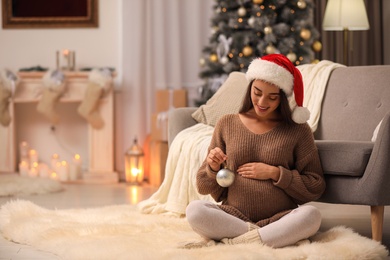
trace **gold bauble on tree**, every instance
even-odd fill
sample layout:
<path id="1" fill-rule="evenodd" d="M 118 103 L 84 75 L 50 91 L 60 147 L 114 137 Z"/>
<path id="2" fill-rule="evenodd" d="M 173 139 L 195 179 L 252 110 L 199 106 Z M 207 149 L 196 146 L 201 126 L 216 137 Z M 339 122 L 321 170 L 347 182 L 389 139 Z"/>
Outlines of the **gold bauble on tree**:
<path id="1" fill-rule="evenodd" d="M 305 0 L 298 0 L 297 4 L 298 8 L 303 9 L 305 9 L 307 5 Z"/>
<path id="2" fill-rule="evenodd" d="M 293 52 L 291 50 L 286 56 L 293 64 L 297 59 L 297 55 Z"/>
<path id="3" fill-rule="evenodd" d="M 248 46 L 245 46 L 242 51 L 243 55 L 247 57 L 252 55 L 253 54 L 253 50 L 252 47 Z"/>
<path id="4" fill-rule="evenodd" d="M 209 56 L 209 60 L 212 62 L 217 62 L 218 61 L 218 57 L 217 54 L 212 54 Z"/>
<path id="5" fill-rule="evenodd" d="M 264 33 L 266 34 L 270 34 L 274 31 L 272 31 L 272 27 L 270 26 L 266 26 L 264 29 Z"/>
<path id="6" fill-rule="evenodd" d="M 316 52 L 320 52 L 322 49 L 322 43 L 319 41 L 315 41 L 312 46 L 313 50 Z"/>
<path id="7" fill-rule="evenodd" d="M 302 29 L 300 33 L 300 37 L 304 40 L 309 40 L 311 36 L 311 34 L 310 30 L 306 29 Z"/>
<path id="8" fill-rule="evenodd" d="M 276 48 L 271 44 L 267 46 L 266 49 L 266 53 L 269 54 L 274 54 L 276 52 Z"/>
<path id="9" fill-rule="evenodd" d="M 262 4 L 264 0 L 253 0 L 253 3 L 256 4 Z"/>

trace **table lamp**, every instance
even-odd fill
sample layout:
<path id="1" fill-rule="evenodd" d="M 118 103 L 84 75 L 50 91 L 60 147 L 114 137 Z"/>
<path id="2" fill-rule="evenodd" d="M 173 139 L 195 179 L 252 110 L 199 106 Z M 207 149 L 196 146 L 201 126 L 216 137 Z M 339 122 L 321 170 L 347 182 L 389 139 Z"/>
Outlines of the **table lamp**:
<path id="1" fill-rule="evenodd" d="M 326 31 L 343 31 L 343 61 L 345 65 L 348 65 L 348 50 L 349 52 L 348 43 L 348 35 L 349 31 L 364 30 L 369 30 L 369 25 L 364 0 L 328 0 L 325 11 L 323 22 L 323 29 Z"/>

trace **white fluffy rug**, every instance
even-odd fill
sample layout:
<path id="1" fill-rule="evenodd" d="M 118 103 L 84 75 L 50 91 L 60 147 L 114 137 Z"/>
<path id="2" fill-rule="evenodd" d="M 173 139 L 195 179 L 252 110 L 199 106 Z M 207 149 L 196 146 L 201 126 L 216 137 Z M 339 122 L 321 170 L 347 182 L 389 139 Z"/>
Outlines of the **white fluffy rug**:
<path id="1" fill-rule="evenodd" d="M 3 205 L 0 210 L 0 231 L 5 238 L 11 241 L 32 246 L 38 249 L 51 252 L 65 259 L 170 259 L 287 259 L 384 259 L 388 254 L 387 249 L 379 243 L 355 233 L 351 230 L 344 227 L 336 227 L 326 232 L 319 234 L 312 238 L 313 243 L 294 247 L 289 247 L 281 249 L 273 249 L 269 247 L 257 244 L 235 245 L 219 245 L 206 248 L 194 249 L 179 249 L 178 245 L 186 242 L 199 240 L 198 235 L 193 232 L 187 223 L 186 219 L 169 217 L 161 215 L 145 215 L 138 212 L 135 206 L 127 205 L 117 205 L 98 208 L 85 209 L 49 210 L 38 206 L 28 201 L 16 200 Z"/>
<path id="2" fill-rule="evenodd" d="M 24 194 L 30 195 L 35 194 L 42 194 L 56 192 L 63 190 L 62 184 L 58 181 L 46 178 L 36 178 L 21 176 L 17 174 L 0 174 L 0 196 L 10 196 Z"/>

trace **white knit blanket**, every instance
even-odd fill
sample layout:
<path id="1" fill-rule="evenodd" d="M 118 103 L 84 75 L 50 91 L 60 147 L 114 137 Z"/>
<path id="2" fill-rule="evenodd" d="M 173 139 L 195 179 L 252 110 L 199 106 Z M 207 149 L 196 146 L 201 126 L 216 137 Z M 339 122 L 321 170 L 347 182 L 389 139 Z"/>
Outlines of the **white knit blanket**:
<path id="1" fill-rule="evenodd" d="M 143 213 L 154 214 L 162 214 L 171 215 L 179 217 L 184 216 L 186 207 L 190 201 L 198 199 L 208 200 L 212 200 L 211 196 L 204 196 L 199 194 L 196 189 L 195 184 L 196 174 L 199 168 L 206 157 L 208 148 L 214 128 L 205 124 L 199 123 L 182 131 L 176 136 L 171 144 L 166 164 L 165 175 L 163 182 L 157 191 L 148 199 L 141 202 L 137 205 L 139 210 Z"/>
<path id="2" fill-rule="evenodd" d="M 138 208 L 142 213 L 171 215 L 180 217 L 185 215 L 185 211 L 186 207 L 190 201 L 198 199 L 213 201 L 210 195 L 206 196 L 201 195 L 197 192 L 195 180 L 197 172 L 207 154 L 207 150 L 210 142 L 213 131 L 213 127 L 199 123 L 180 132 L 174 139 L 170 147 L 165 170 L 165 178 L 162 184 L 157 191 L 148 199 L 139 203 Z M 300 65 L 298 67 L 302 74 L 304 81 L 305 88 L 304 105 L 312 112 L 308 122 L 314 132 L 317 126 L 321 111 L 321 105 L 327 82 L 330 74 L 334 69 L 343 65 L 324 60 L 316 64 Z"/>
<path id="3" fill-rule="evenodd" d="M 306 64 L 298 66 L 297 67 L 300 71 L 302 75 L 304 83 L 304 97 L 303 106 L 308 108 L 310 112 L 310 117 L 308 123 L 312 130 L 314 133 L 318 126 L 318 122 L 321 114 L 321 107 L 323 98 L 328 80 L 330 75 L 333 70 L 339 67 L 344 67 L 344 65 L 336 63 L 327 60 L 323 60 L 316 64 Z"/>

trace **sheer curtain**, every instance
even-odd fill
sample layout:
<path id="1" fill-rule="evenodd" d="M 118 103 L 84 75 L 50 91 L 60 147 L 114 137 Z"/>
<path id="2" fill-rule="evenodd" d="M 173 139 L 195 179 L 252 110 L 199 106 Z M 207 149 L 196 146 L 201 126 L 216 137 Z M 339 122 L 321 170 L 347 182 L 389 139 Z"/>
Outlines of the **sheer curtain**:
<path id="1" fill-rule="evenodd" d="M 370 29 L 367 31 L 355 31 L 349 34 L 350 43 L 349 66 L 370 65 L 379 65 L 384 64 L 384 27 L 384 23 L 383 2 L 389 0 L 365 0 Z M 339 63 L 343 63 L 343 31 L 322 31 L 322 23 L 325 11 L 327 1 L 321 0 L 315 0 L 316 9 L 315 10 L 315 23 L 317 28 L 321 34 L 321 41 L 323 45 L 322 53 L 319 58 L 334 61 Z"/>
<path id="2" fill-rule="evenodd" d="M 122 0 L 122 52 L 122 88 L 116 99 L 116 110 L 117 120 L 116 124 L 118 139 L 124 141 L 116 147 L 117 153 L 123 153 L 131 144 L 134 137 L 139 138 L 141 145 L 150 130 L 150 119 L 155 107 L 155 93 L 156 89 L 179 88 L 186 88 L 190 92 L 203 83 L 198 76 L 199 70 L 199 60 L 203 46 L 207 43 L 210 32 L 210 21 L 213 0 L 184 1 L 180 0 Z M 117 159 L 119 165 L 122 155 L 118 154 Z"/>

